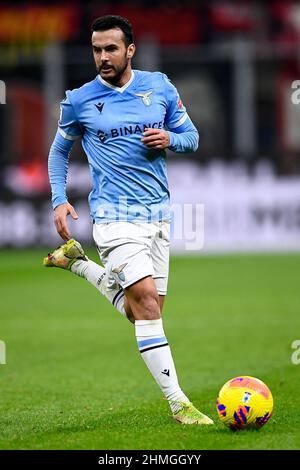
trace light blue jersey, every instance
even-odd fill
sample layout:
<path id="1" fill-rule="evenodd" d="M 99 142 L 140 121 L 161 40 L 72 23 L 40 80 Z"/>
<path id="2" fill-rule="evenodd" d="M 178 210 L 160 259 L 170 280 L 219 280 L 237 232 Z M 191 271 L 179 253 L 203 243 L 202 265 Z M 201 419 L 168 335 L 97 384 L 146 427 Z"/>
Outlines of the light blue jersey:
<path id="1" fill-rule="evenodd" d="M 93 188 L 89 196 L 89 201 L 91 216 L 97 223 L 121 220 L 157 221 L 169 218 L 169 192 L 166 168 L 166 154 L 164 150 L 149 149 L 141 141 L 145 128 L 154 128 L 170 130 L 170 149 L 179 152 L 195 151 L 198 146 L 198 133 L 191 121 L 179 97 L 177 90 L 165 75 L 159 72 L 154 73 L 134 70 L 129 81 L 121 89 L 104 81 L 99 75 L 92 81 L 77 89 L 66 92 L 66 98 L 61 103 L 61 110 L 57 133 L 49 154 L 49 173 L 52 192 L 52 200 L 53 208 L 67 201 L 66 190 L 66 179 L 68 167 L 68 155 L 75 140 L 81 138 L 83 148 L 87 156 L 91 171 L 93 183 Z"/>

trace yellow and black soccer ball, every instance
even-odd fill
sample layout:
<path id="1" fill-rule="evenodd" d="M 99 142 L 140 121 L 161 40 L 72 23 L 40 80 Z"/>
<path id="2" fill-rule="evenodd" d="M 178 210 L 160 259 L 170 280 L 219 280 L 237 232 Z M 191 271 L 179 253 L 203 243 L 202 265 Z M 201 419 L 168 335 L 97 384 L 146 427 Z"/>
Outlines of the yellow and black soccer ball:
<path id="1" fill-rule="evenodd" d="M 217 400 L 217 409 L 219 417 L 224 424 L 233 430 L 247 429 L 254 428 L 259 429 L 269 421 L 273 411 L 273 398 L 270 390 L 266 384 L 259 379 L 249 376 L 240 376 L 230 380 L 224 384 L 219 393 Z"/>

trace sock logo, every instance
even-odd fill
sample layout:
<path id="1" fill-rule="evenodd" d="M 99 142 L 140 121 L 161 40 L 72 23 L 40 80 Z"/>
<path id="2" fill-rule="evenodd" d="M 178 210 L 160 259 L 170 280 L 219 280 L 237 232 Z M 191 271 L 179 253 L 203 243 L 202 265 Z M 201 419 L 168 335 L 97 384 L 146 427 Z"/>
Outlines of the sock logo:
<path id="1" fill-rule="evenodd" d="M 97 283 L 98 287 L 100 285 L 102 281 L 105 276 L 106 273 L 103 273 L 98 280 Z"/>
<path id="2" fill-rule="evenodd" d="M 169 377 L 170 376 L 170 372 L 169 369 L 164 369 L 164 371 L 162 371 L 162 374 L 167 375 Z"/>

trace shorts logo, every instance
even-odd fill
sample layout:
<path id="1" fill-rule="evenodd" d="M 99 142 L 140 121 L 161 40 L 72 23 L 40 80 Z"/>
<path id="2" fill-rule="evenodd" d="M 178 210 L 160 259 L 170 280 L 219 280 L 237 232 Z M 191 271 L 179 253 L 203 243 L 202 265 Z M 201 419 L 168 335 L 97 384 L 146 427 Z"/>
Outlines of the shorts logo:
<path id="1" fill-rule="evenodd" d="M 151 103 L 150 95 L 154 92 L 152 91 L 144 93 L 136 93 L 135 95 L 141 98 L 142 98 L 142 100 L 145 106 L 149 106 Z"/>
<path id="2" fill-rule="evenodd" d="M 124 282 L 125 280 L 125 275 L 123 271 L 123 270 L 127 264 L 128 263 L 125 263 L 123 264 L 118 267 L 113 269 L 112 272 L 117 274 L 119 279 L 119 280 Z"/>

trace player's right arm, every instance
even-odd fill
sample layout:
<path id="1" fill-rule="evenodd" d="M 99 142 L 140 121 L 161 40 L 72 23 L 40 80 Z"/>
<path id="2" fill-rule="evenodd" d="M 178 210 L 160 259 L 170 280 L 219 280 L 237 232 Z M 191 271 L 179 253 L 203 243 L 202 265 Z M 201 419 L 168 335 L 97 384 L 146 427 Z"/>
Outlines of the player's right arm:
<path id="1" fill-rule="evenodd" d="M 67 223 L 67 217 L 69 213 L 73 219 L 77 219 L 78 217 L 74 208 L 68 201 L 66 193 L 66 183 L 67 179 L 69 155 L 75 140 L 82 135 L 82 129 L 77 120 L 74 109 L 69 97 L 69 92 L 66 92 L 66 98 L 60 103 L 60 119 L 58 123 L 58 129 L 54 140 L 50 149 L 48 161 L 48 170 L 52 196 L 52 206 L 54 210 L 54 223 L 57 231 L 64 241 L 72 238 Z"/>

